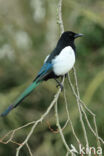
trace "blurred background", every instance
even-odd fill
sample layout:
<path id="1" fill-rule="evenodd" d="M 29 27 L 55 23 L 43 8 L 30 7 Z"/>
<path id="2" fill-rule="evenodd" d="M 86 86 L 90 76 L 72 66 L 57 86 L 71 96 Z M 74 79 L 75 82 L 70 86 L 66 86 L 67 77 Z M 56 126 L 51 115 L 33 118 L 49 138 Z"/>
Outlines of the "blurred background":
<path id="1" fill-rule="evenodd" d="M 59 27 L 57 23 L 57 8 L 58 0 L 51 0 L 53 1 L 45 0 L 0 0 L 0 113 L 10 104 L 15 100 L 18 96 L 32 81 L 40 69 L 47 54 L 51 52 L 55 46 L 60 34 Z M 103 23 L 104 15 L 104 0 L 63 0 L 63 18 L 65 30 L 69 30 L 84 34 L 84 36 L 76 41 L 77 49 L 77 56 L 76 67 L 80 92 L 81 97 L 87 105 L 96 115 L 99 135 L 104 139 L 104 21 Z M 57 90 L 55 80 L 51 80 L 42 84 L 13 111 L 5 118 L 0 118 L 0 138 L 12 129 L 14 129 L 30 121 L 38 119 L 42 113 L 46 110 L 52 100 Z M 56 127 L 54 108 L 46 119 L 36 129 L 29 142 L 33 155 L 38 156 L 65 156 L 66 150 L 60 138 L 60 134 L 53 134 L 48 127 L 47 120 L 55 131 Z M 75 130 L 82 143 L 84 143 L 82 131 L 80 123 L 77 105 L 71 91 L 66 82 L 65 83 L 67 91 L 67 95 L 69 106 L 69 110 Z M 0 144 L 0 156 L 14 156 L 16 151 L 17 145 L 10 143 L 6 145 Z M 63 97 L 62 93 L 59 99 L 59 113 L 61 126 L 63 126 L 67 118 L 65 108 Z M 72 134 L 70 126 L 67 126 L 63 131 L 69 145 L 72 144 L 77 147 L 76 141 Z M 22 130 L 17 132 L 14 139 L 15 140 L 20 143 L 24 140 L 30 129 L 31 128 L 25 128 Z M 96 146 L 95 138 L 87 127 L 88 138 L 89 137 L 90 146 Z M 25 146 L 21 151 L 21 156 L 28 156 L 29 154 Z M 91 115 L 88 114 L 91 124 L 93 121 Z M 70 74 L 73 78 L 73 73 L 71 70 Z"/>

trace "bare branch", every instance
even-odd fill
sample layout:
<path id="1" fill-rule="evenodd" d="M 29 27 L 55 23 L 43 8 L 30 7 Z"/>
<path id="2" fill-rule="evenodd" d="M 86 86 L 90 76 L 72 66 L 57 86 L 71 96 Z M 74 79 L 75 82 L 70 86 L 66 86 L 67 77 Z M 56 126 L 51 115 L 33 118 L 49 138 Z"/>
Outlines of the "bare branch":
<path id="1" fill-rule="evenodd" d="M 57 101 L 56 100 L 55 109 L 56 121 L 58 129 L 59 129 L 60 135 L 64 145 L 66 148 L 68 153 L 69 153 L 73 156 L 75 154 L 73 153 L 72 152 L 68 145 L 66 141 L 63 133 L 59 122 L 58 111 L 57 105 Z"/>
<path id="2" fill-rule="evenodd" d="M 84 111 L 83 107 L 92 115 L 95 127 L 97 127 L 96 124 L 96 116 L 86 105 L 80 98 L 79 100 L 82 105 L 81 104 L 81 108 L 83 113 L 84 113 L 86 119 L 87 125 L 88 123 L 89 128 L 94 135 L 104 144 L 104 140 L 100 137 L 99 137 L 97 133 L 96 135 L 96 133 L 93 129 L 89 121 L 85 111 Z M 70 78 L 69 73 L 68 76 L 68 81 L 72 90 L 73 94 L 77 99 L 78 97 L 76 93 L 73 85 Z"/>
<path id="3" fill-rule="evenodd" d="M 61 90 L 60 88 L 54 97 L 53 101 L 52 101 L 47 110 L 41 117 L 39 117 L 41 118 L 36 121 L 35 122 L 32 127 L 29 133 L 26 138 L 23 142 L 17 149 L 16 156 L 19 156 L 19 153 L 22 147 L 27 143 L 34 131 L 36 127 L 39 123 L 41 123 L 51 110 L 54 105 L 58 99 L 59 96 L 61 92 Z"/>
<path id="4" fill-rule="evenodd" d="M 73 134 L 75 137 L 79 145 L 80 143 L 81 145 L 80 141 L 75 132 L 72 121 L 71 120 L 70 115 L 68 109 L 68 105 L 65 91 L 65 86 L 64 88 L 64 97 L 66 110 L 68 119 L 67 120 L 69 121 Z"/>
<path id="5" fill-rule="evenodd" d="M 63 0 L 59 0 L 58 7 L 58 18 L 57 23 L 58 23 L 60 28 L 60 32 L 63 33 L 64 31 L 64 27 L 62 17 L 62 4 Z"/>
<path id="6" fill-rule="evenodd" d="M 28 143 L 26 143 L 26 145 L 28 149 L 30 156 L 33 156 L 30 148 Z"/>

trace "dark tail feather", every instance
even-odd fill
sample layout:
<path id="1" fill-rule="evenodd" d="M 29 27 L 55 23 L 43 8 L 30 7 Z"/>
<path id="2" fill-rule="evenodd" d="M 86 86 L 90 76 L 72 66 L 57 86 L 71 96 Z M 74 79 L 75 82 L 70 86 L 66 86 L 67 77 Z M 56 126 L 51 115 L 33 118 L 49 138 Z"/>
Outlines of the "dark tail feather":
<path id="1" fill-rule="evenodd" d="M 0 114 L 1 117 L 2 115 L 2 117 L 7 115 L 10 111 L 19 105 L 24 99 L 26 97 L 39 85 L 42 81 L 39 82 L 35 81 L 23 92 L 15 102 L 15 103 L 10 105 L 2 114 Z"/>

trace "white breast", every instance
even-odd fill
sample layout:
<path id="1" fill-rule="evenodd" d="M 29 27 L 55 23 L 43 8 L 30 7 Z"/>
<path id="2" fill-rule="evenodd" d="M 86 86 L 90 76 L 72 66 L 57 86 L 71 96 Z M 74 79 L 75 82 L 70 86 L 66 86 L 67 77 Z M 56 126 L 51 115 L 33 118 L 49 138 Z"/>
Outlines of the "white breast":
<path id="1" fill-rule="evenodd" d="M 52 61 L 53 66 L 53 70 L 54 72 L 57 76 L 64 75 L 69 71 L 71 70 L 75 62 L 75 57 L 74 50 L 69 46 L 66 47 L 61 51 L 59 55 L 55 57 Z"/>

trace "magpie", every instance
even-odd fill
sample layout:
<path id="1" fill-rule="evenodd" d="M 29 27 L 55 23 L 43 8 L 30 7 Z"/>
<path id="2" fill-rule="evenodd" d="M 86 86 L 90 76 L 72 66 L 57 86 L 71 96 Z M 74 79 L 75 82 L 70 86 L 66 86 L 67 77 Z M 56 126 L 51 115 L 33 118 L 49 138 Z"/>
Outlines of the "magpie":
<path id="1" fill-rule="evenodd" d="M 57 43 L 57 44 L 55 48 L 45 59 L 42 67 L 36 77 L 26 90 L 21 94 L 20 94 L 19 98 L 4 111 L 0 116 L 6 116 L 9 112 L 20 104 L 25 98 L 26 97 L 37 87 L 40 83 L 49 79 L 55 79 L 59 86 L 62 88 L 62 86 L 61 82 L 59 82 L 58 78 L 61 77 L 62 77 L 68 73 L 71 70 L 75 63 L 76 52 L 76 48 L 74 42 L 75 39 L 79 37 L 83 36 L 83 34 L 78 34 L 71 31 L 66 31 L 64 32 L 63 32 Z"/>

